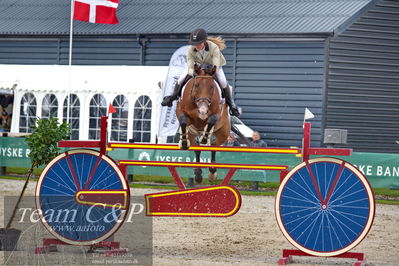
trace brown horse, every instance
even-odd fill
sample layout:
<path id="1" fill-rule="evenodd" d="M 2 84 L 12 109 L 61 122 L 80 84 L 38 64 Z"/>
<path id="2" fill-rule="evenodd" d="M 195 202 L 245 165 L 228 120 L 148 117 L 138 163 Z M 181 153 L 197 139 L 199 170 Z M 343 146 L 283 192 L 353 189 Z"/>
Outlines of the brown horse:
<path id="1" fill-rule="evenodd" d="M 176 114 L 180 124 L 180 140 L 179 145 L 181 149 L 188 149 L 198 136 L 199 138 L 197 145 L 201 144 L 205 144 L 218 146 L 224 144 L 229 136 L 231 127 L 227 103 L 221 103 L 221 96 L 219 92 L 218 85 L 213 77 L 217 68 L 207 65 L 195 66 L 195 75 L 186 85 L 182 96 L 182 100 L 177 103 Z M 198 184 L 202 182 L 202 169 L 194 169 L 195 180 Z M 209 180 L 213 182 L 217 179 L 216 168 L 209 168 Z M 216 152 L 211 151 L 211 162 L 216 162 Z M 196 162 L 200 162 L 200 151 L 195 151 L 196 157 Z"/>

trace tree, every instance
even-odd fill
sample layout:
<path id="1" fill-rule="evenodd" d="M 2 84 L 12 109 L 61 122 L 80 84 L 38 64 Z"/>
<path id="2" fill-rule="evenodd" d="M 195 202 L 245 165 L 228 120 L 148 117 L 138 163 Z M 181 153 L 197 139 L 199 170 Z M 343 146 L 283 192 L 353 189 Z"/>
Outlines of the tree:
<path id="1" fill-rule="evenodd" d="M 34 168 L 44 165 L 48 164 L 52 159 L 58 155 L 60 150 L 58 146 L 58 141 L 63 140 L 68 138 L 70 134 L 70 129 L 68 123 L 64 122 L 60 124 L 57 118 L 50 117 L 52 118 L 37 118 L 36 125 L 32 127 L 33 131 L 32 135 L 26 137 L 25 139 L 30 149 L 30 153 L 29 156 L 31 160 L 31 167 L 28 171 L 27 176 L 25 183 L 15 207 L 7 225 L 6 230 L 10 227 L 22 197 L 27 186 L 30 178 L 33 172 Z"/>

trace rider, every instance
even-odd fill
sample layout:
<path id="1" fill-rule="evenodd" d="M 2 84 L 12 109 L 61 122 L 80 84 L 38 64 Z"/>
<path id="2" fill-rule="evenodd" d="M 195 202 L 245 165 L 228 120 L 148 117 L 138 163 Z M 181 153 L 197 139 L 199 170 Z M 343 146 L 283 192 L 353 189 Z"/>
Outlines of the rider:
<path id="1" fill-rule="evenodd" d="M 199 28 L 190 33 L 190 37 L 189 44 L 191 44 L 188 51 L 187 60 L 188 69 L 181 74 L 178 81 L 175 85 L 173 93 L 169 96 L 165 96 L 161 104 L 163 106 L 172 106 L 173 101 L 178 99 L 179 95 L 181 95 L 181 91 L 187 81 L 191 79 L 195 75 L 194 68 L 194 64 L 208 64 L 216 66 L 217 68 L 215 75 L 218 83 L 220 84 L 227 103 L 230 108 L 231 114 L 238 117 L 240 114 L 239 110 L 235 104 L 232 95 L 232 88 L 228 83 L 222 68 L 222 66 L 226 64 L 226 60 L 221 52 L 225 47 L 224 40 L 219 37 L 215 38 L 213 37 L 209 37 L 204 29 Z"/>

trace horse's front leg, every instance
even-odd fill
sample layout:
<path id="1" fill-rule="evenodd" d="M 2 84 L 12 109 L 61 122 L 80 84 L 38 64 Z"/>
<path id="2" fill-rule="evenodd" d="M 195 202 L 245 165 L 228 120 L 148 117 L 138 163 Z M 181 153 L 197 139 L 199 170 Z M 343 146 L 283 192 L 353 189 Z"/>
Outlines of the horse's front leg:
<path id="1" fill-rule="evenodd" d="M 201 137 L 200 136 L 199 142 L 202 144 L 206 144 L 210 145 L 211 143 L 211 136 L 213 132 L 214 128 L 215 125 L 219 118 L 219 115 L 217 114 L 213 114 L 215 115 L 211 115 L 208 119 L 208 122 Z"/>
<path id="2" fill-rule="evenodd" d="M 178 118 L 180 125 L 180 136 L 179 147 L 184 150 L 187 150 L 190 146 L 190 142 L 188 138 L 187 127 L 187 117 L 185 114 L 181 114 Z"/>
<path id="3" fill-rule="evenodd" d="M 195 168 L 194 171 L 195 180 L 197 184 L 201 184 L 203 179 L 202 174 L 202 169 L 200 168 Z M 201 151 L 197 151 L 196 149 L 195 154 L 196 158 L 196 162 L 199 163 L 200 161 L 200 157 Z"/>
<path id="4" fill-rule="evenodd" d="M 217 168 L 211 167 L 210 169 L 209 167 L 209 171 L 208 178 L 209 182 L 212 183 L 216 182 L 217 178 Z M 216 161 L 216 151 L 211 151 L 211 163 L 215 163 Z"/>

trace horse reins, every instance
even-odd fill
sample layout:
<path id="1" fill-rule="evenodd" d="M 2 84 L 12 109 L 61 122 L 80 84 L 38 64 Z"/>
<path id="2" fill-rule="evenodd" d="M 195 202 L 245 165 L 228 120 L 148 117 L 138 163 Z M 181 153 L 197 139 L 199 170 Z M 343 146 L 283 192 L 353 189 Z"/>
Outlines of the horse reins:
<path id="1" fill-rule="evenodd" d="M 205 101 L 209 104 L 207 105 L 210 106 L 212 102 L 212 98 L 214 91 L 214 86 L 211 86 L 210 89 L 211 89 L 210 93 L 210 97 L 208 98 L 203 97 L 199 98 L 196 97 L 197 93 L 198 93 L 199 85 L 196 80 L 198 78 L 212 78 L 213 80 L 213 76 L 194 76 L 194 84 L 192 88 L 190 94 L 191 92 L 191 98 L 193 98 L 192 96 L 192 92 L 193 88 L 195 88 L 194 95 L 194 101 L 196 104 L 201 101 Z"/>

